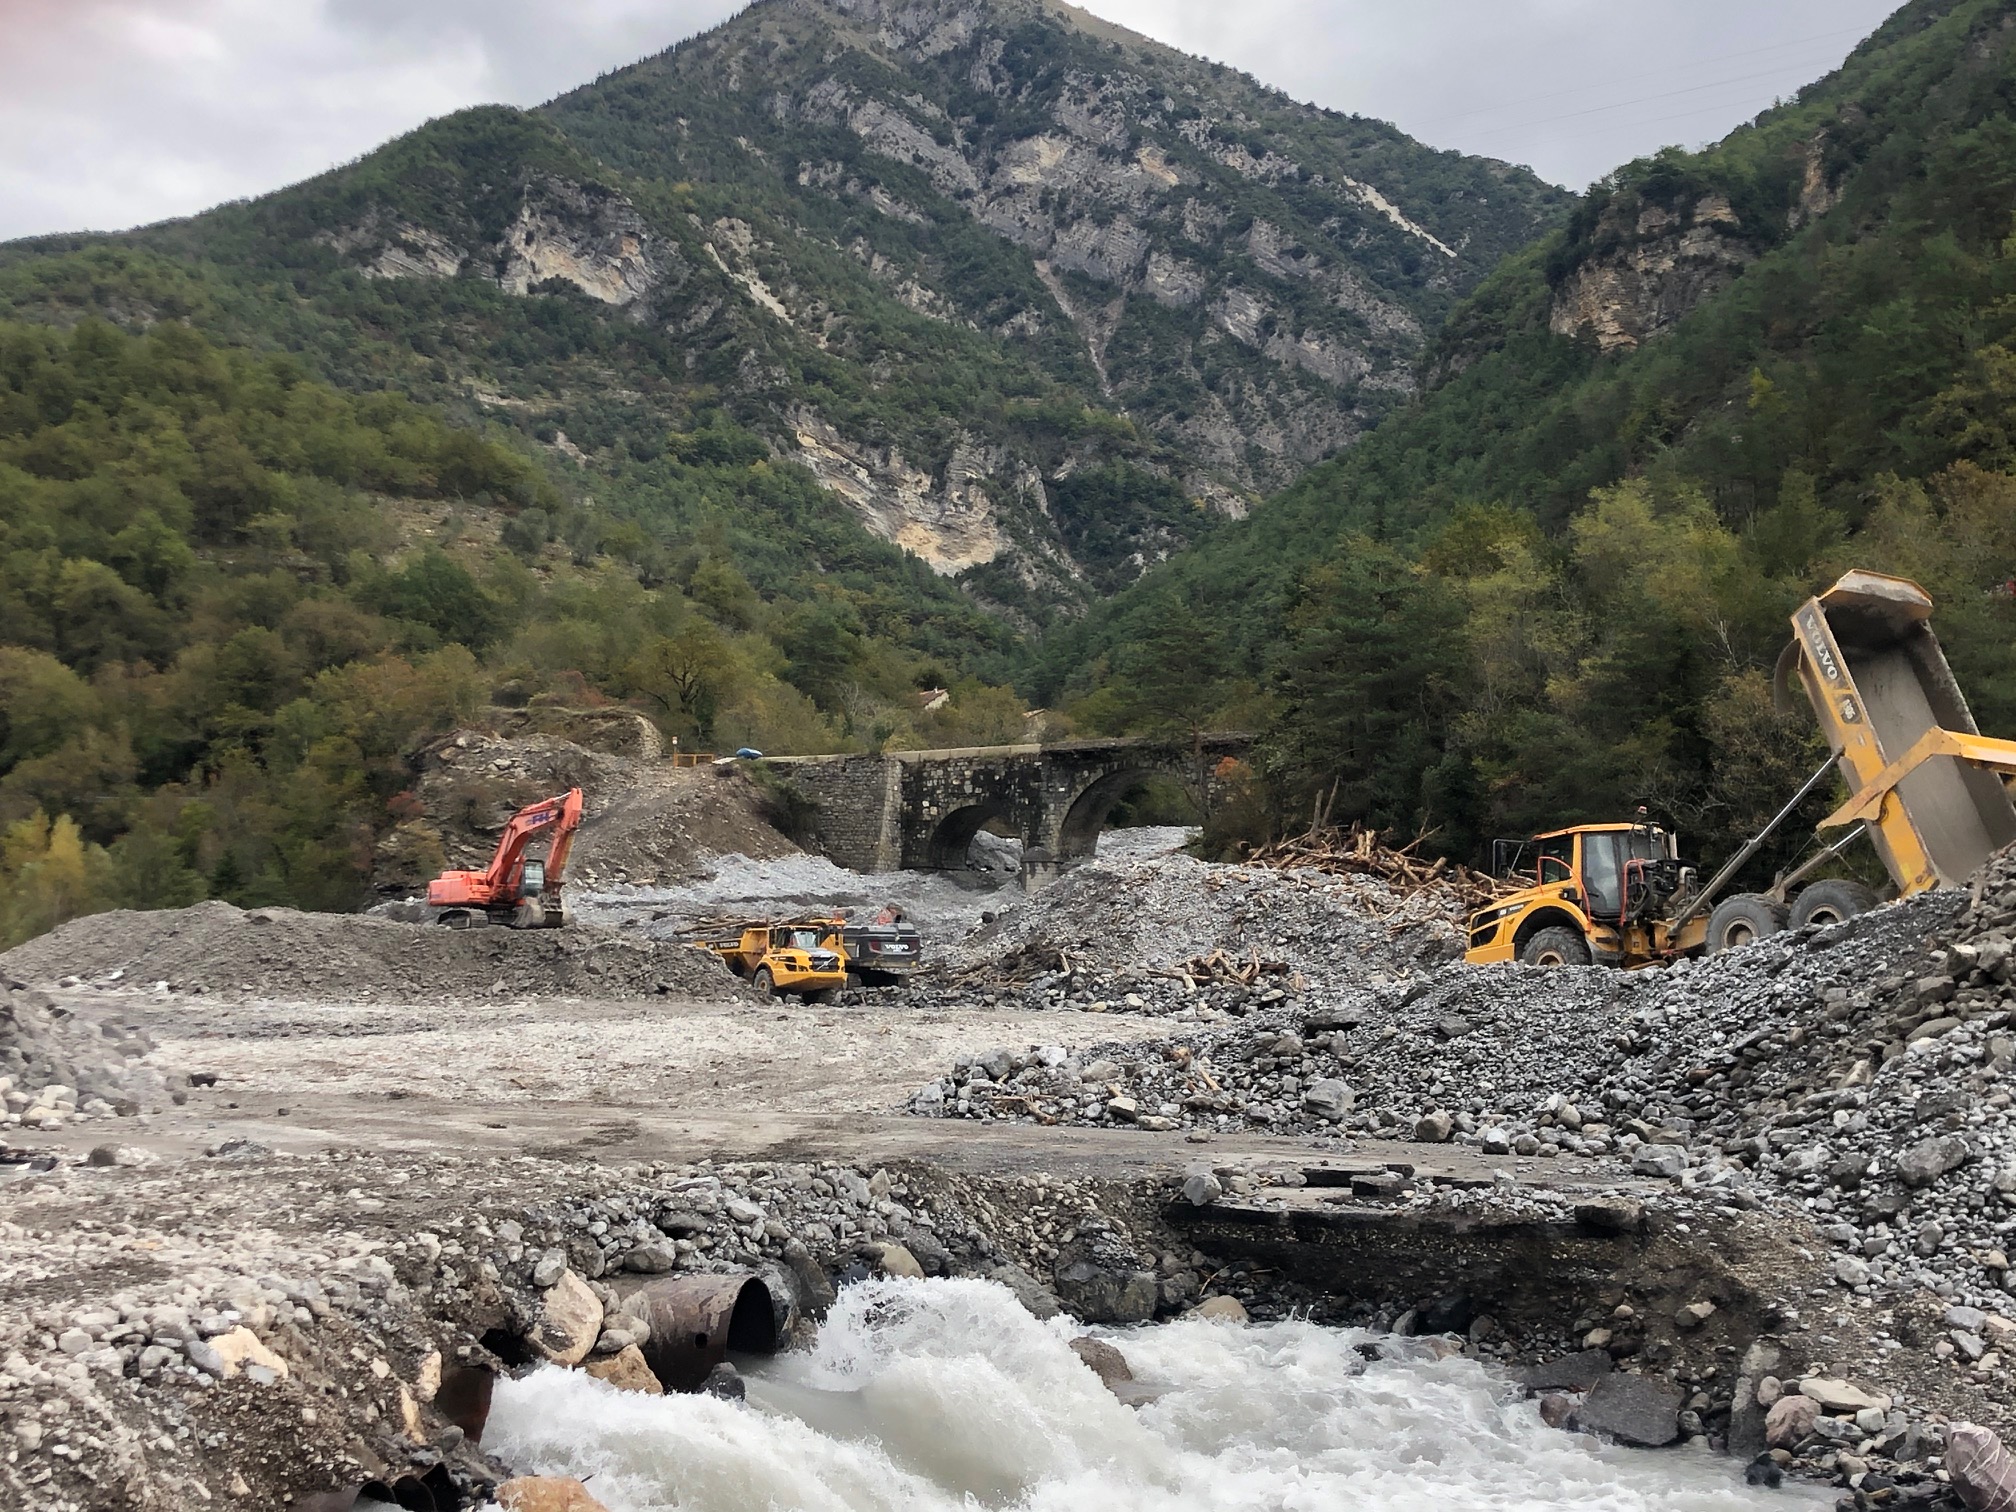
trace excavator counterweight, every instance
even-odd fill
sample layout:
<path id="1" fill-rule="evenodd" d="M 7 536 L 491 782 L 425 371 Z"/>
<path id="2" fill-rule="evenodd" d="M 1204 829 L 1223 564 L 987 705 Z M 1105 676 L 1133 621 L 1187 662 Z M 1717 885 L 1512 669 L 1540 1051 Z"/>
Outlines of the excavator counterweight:
<path id="1" fill-rule="evenodd" d="M 463 928 L 494 922 L 516 928 L 556 928 L 565 923 L 562 894 L 566 864 L 585 809 L 582 789 L 575 789 L 523 808 L 507 823 L 489 866 L 481 871 L 447 871 L 428 884 L 427 900 L 437 922 Z M 528 857 L 526 853 L 536 835 L 551 831 L 544 861 Z"/>

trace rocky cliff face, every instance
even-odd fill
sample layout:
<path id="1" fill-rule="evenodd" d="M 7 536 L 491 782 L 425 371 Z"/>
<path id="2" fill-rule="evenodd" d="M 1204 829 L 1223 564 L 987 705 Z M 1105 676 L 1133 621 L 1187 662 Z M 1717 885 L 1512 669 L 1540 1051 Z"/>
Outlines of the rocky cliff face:
<path id="1" fill-rule="evenodd" d="M 870 529 L 948 575 L 994 568 L 985 591 L 1028 590 L 1027 612 L 1068 611 L 1349 443 L 1411 391 L 1424 332 L 1496 261 L 1560 215 L 1568 198 L 1511 166 L 1427 150 L 1384 124 L 1315 109 L 1049 0 L 761 0 L 716 31 L 528 113 L 489 107 L 430 124 L 354 168 L 191 224 L 161 244 L 207 246 L 266 275 L 274 265 L 303 269 L 294 286 L 376 339 L 389 328 L 411 344 L 408 385 L 479 403 L 590 468 L 623 464 L 718 407 L 808 469 Z M 1067 478 L 1116 466 L 1197 506 L 1150 508 L 1153 525 L 1061 530 L 1051 503 Z M 375 327 L 342 290 L 361 274 L 400 314 Z M 452 284 L 423 299 L 406 286 Z"/>
<path id="2" fill-rule="evenodd" d="M 1560 336 L 1590 336 L 1604 353 L 1630 350 L 1672 325 L 1734 280 L 1756 255 L 1743 239 L 1744 229 L 1726 197 L 1710 192 L 1675 209 L 1622 196 L 1598 222 L 1597 241 L 1603 249 L 1574 269 L 1556 290 L 1549 316 L 1549 328 Z"/>
<path id="3" fill-rule="evenodd" d="M 598 302 L 621 309 L 633 308 L 664 285 L 678 286 L 686 271 L 678 250 L 656 234 L 629 198 L 598 185 L 542 175 L 525 183 L 516 216 L 496 241 L 471 249 L 434 229 L 374 211 L 355 224 L 319 237 L 368 278 L 454 278 L 465 274 L 494 281 L 507 292 L 522 296 L 553 279 L 571 286 Z"/>

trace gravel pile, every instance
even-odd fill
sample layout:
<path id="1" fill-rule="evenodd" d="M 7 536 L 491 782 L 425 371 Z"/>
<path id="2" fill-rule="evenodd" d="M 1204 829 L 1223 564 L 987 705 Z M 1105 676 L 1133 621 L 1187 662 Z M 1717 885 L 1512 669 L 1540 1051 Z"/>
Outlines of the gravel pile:
<path id="1" fill-rule="evenodd" d="M 1744 1138 L 1754 1123 L 1835 1084 L 1887 1034 L 1900 1052 L 1906 1036 L 1945 1011 L 1919 1001 L 1919 979 L 1958 926 L 1964 895 L 1943 892 L 1891 906 L 1826 930 L 1777 937 L 1710 960 L 1643 972 L 1450 965 L 1367 988 L 1313 973 L 1279 986 L 1245 991 L 1243 1023 L 1212 1012 L 1228 995 L 1224 988 L 1168 986 L 1205 1023 L 1165 1040 L 1114 1045 L 1049 1066 L 1039 1046 L 969 1057 L 937 1091 L 951 1110 L 982 1114 L 1006 1092 L 1035 1100 L 1028 1112 L 1081 1122 L 1114 1121 L 1108 1103 L 1117 1092 L 1147 1116 L 1189 1126 L 1327 1129 L 1463 1140 L 1522 1154 L 1601 1154 L 1654 1142 L 1711 1148 Z"/>
<path id="2" fill-rule="evenodd" d="M 1286 994 L 1241 1022 L 1206 1023 L 1170 1038 L 1066 1054 L 1053 1047 L 998 1048 L 966 1059 L 911 1100 L 915 1114 L 1172 1128 L 1264 1128 L 1466 1142 L 1506 1157 L 1608 1156 L 1744 1208 L 1790 1200 L 1837 1249 L 1826 1263 L 1841 1288 L 1890 1303 L 1923 1288 L 1949 1303 L 1934 1353 L 1999 1373 L 1999 1347 L 2016 1339 L 2016 1274 L 2007 1263 L 2016 1226 L 2016 1084 L 2016 852 L 1993 862 L 1967 891 L 1930 893 L 1825 929 L 1783 935 L 1704 961 L 1633 973 L 1451 965 L 1404 986 L 1352 992 L 1324 983 Z"/>
<path id="3" fill-rule="evenodd" d="M 661 993 L 723 999 L 742 990 L 716 959 L 680 946 L 579 925 L 560 930 L 520 931 L 498 928 L 461 931 L 370 917 L 307 913 L 279 908 L 246 910 L 214 900 L 181 910 L 109 912 L 78 919 L 0 956 L 0 974 L 41 984 L 73 980 L 101 987 L 145 989 L 164 983 L 176 993 L 344 1002 L 371 997 L 418 1001 L 469 995 L 638 997 Z"/>
<path id="4" fill-rule="evenodd" d="M 1206 864 L 1180 853 L 1086 864 L 976 929 L 942 956 L 942 971 L 955 985 L 983 991 L 1016 990 L 1026 1006 L 1051 1007 L 1095 1003 L 1115 988 L 1136 993 L 1135 1011 L 1244 1010 L 1258 998 L 1286 987 L 1298 975 L 1333 989 L 1382 986 L 1461 954 L 1461 913 L 1443 893 L 1430 889 L 1405 897 L 1379 880 Z M 1280 968 L 1247 985 L 1228 983 L 1200 999 L 1170 969 L 1220 951 L 1231 964 Z"/>
<path id="5" fill-rule="evenodd" d="M 143 1061 L 155 1047 L 144 1031 L 117 1018 L 74 1013 L 40 992 L 0 979 L 0 1124 L 54 1129 L 77 1119 L 134 1113 L 166 1096 L 170 1083 L 161 1071 Z"/>

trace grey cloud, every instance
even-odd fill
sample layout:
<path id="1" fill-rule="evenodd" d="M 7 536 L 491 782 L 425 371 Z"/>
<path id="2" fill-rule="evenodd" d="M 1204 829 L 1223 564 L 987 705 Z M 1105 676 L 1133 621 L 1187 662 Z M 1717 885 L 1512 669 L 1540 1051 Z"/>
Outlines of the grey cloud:
<path id="1" fill-rule="evenodd" d="M 0 0 L 0 237 L 142 223 L 292 183 L 359 154 L 436 114 L 490 100 L 529 106 L 719 22 L 737 8 L 734 0 Z M 1579 187 L 1619 162 L 1667 143 L 1708 141 L 1831 67 L 1892 7 L 1883 0 L 1462 0 L 1090 0 L 1096 13 L 1172 44 L 1235 65 L 1303 100 L 1386 119 L 1432 144 L 1525 162 L 1556 181 Z"/>
<path id="2" fill-rule="evenodd" d="M 1895 0 L 1458 0 L 1242 0 L 1089 0 L 1096 13 L 1190 51 L 1236 66 L 1302 100 L 1387 120 L 1432 145 L 1525 163 L 1555 182 L 1579 189 L 1623 162 L 1671 143 L 1695 145 L 1711 141 L 1833 68 L 1895 8 Z"/>

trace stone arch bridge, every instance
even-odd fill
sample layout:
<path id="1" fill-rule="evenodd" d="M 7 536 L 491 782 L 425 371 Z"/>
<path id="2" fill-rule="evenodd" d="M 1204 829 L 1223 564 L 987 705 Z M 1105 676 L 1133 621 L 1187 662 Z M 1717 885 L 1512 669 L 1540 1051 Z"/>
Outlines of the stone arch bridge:
<path id="1" fill-rule="evenodd" d="M 1147 775 L 1179 778 L 1207 815 L 1225 792 L 1233 763 L 1248 754 L 1254 742 L 1250 733 L 1228 732 L 1170 741 L 1147 738 L 1079 740 L 1038 745 L 767 759 L 765 765 L 817 805 L 816 831 L 820 848 L 836 863 L 861 872 L 960 868 L 976 832 L 998 820 L 1023 842 L 1022 885 L 1032 890 L 1092 855 L 1109 811 Z"/>

